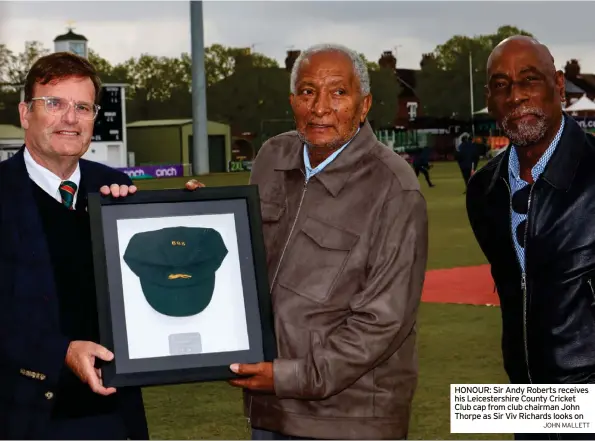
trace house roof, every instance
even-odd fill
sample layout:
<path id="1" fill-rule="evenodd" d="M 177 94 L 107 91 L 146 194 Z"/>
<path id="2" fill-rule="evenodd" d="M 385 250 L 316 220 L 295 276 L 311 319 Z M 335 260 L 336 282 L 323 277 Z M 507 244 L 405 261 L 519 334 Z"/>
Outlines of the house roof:
<path id="1" fill-rule="evenodd" d="M 0 124 L 0 139 L 24 139 L 24 130 L 21 128 L 13 125 L 5 124 Z"/>
<path id="2" fill-rule="evenodd" d="M 408 96 L 415 95 L 416 80 L 416 76 L 419 70 L 399 68 L 397 68 L 397 78 L 401 84 L 402 90 L 402 95 L 406 95 Z"/>
<path id="3" fill-rule="evenodd" d="M 82 35 L 72 32 L 72 29 L 68 29 L 70 30 L 65 34 L 60 35 L 55 38 L 53 42 L 64 41 L 88 41 L 87 38 Z"/>
<path id="4" fill-rule="evenodd" d="M 192 119 L 167 119 L 163 120 L 141 120 L 126 124 L 128 128 L 141 127 L 146 127 L 169 126 L 177 126 L 186 125 L 192 123 Z"/>
<path id="5" fill-rule="evenodd" d="M 571 78 L 570 77 L 570 82 L 580 88 L 583 92 L 591 96 L 595 95 L 595 75 L 591 74 L 580 74 L 576 76 Z"/>
<path id="6" fill-rule="evenodd" d="M 161 127 L 182 126 L 192 124 L 193 120 L 192 118 L 186 119 L 175 119 L 153 120 L 141 120 L 130 123 L 127 124 L 127 128 L 154 127 Z M 209 125 L 222 126 L 226 126 L 228 125 L 219 122 L 213 121 L 207 121 Z"/>
<path id="7" fill-rule="evenodd" d="M 572 82 L 567 79 L 565 81 L 565 87 L 566 93 L 578 93 L 583 94 L 586 92 L 585 91 Z"/>

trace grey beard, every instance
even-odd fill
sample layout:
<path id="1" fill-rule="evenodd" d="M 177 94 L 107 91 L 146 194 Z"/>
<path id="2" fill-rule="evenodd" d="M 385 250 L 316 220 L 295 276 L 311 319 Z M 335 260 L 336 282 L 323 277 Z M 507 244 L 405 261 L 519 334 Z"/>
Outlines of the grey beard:
<path id="1" fill-rule="evenodd" d="M 302 144 L 306 144 L 310 147 L 315 148 L 320 148 L 333 149 L 337 148 L 341 146 L 345 143 L 345 141 L 339 140 L 336 141 L 331 143 L 319 146 L 312 145 L 312 144 L 308 142 L 305 136 L 299 131 L 297 131 L 298 135 L 299 138 L 302 143 Z"/>
<path id="2" fill-rule="evenodd" d="M 548 127 L 545 114 L 541 109 L 535 108 L 526 108 L 511 113 L 504 118 L 502 122 L 502 128 L 505 134 L 515 146 L 524 147 L 539 142 L 546 134 Z M 520 122 L 516 129 L 512 129 L 508 123 L 511 118 L 520 116 L 531 113 L 536 115 L 538 119 L 536 123 L 532 123 Z"/>
<path id="3" fill-rule="evenodd" d="M 340 147 L 345 144 L 348 140 L 337 140 L 328 144 L 317 146 L 313 145 L 307 141 L 307 140 L 304 134 L 297 129 L 296 130 L 297 134 L 302 144 L 306 144 L 310 147 L 317 148 L 315 147 L 330 149 L 336 149 Z M 356 129 L 357 131 L 357 127 L 356 125 Z M 296 125 L 297 127 L 297 122 Z"/>

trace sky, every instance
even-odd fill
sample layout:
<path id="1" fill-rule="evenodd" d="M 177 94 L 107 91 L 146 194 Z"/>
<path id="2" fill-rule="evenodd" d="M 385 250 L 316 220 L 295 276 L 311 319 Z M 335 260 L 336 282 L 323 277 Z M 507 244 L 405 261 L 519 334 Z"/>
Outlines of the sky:
<path id="1" fill-rule="evenodd" d="M 207 46 L 214 43 L 237 47 L 249 47 L 277 60 L 282 66 L 288 49 L 303 49 L 313 44 L 325 42 L 341 43 L 365 54 L 368 59 L 377 61 L 383 51 L 390 50 L 396 55 L 398 67 L 418 69 L 422 53 L 430 52 L 456 34 L 472 36 L 493 33 L 502 25 L 513 25 L 532 33 L 550 48 L 560 70 L 570 58 L 578 59 L 584 72 L 595 73 L 595 2 L 438 1 L 365 1 L 203 1 L 204 42 Z M 54 37 L 65 32 L 69 21 L 74 21 L 74 31 L 88 37 L 89 47 L 114 64 L 145 53 L 161 56 L 177 56 L 191 50 L 190 23 L 190 6 L 188 1 L 100 1 L 30 1 L 0 2 L 0 41 L 16 53 L 22 51 L 26 41 L 39 40 L 52 51 Z"/>

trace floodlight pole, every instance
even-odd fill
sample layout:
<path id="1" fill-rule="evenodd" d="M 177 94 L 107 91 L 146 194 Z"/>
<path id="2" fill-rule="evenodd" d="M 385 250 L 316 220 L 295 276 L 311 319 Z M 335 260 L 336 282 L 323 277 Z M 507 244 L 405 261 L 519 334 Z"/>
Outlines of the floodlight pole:
<path id="1" fill-rule="evenodd" d="M 192 84 L 192 117 L 193 121 L 192 164 L 192 170 L 194 175 L 204 175 L 209 173 L 209 158 L 207 125 L 206 86 L 204 56 L 204 46 L 202 1 L 190 1 L 191 35 Z"/>

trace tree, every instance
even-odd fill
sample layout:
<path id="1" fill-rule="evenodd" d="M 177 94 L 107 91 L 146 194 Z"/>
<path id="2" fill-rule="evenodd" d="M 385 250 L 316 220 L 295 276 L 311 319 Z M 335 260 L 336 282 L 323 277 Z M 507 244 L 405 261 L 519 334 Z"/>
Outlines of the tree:
<path id="1" fill-rule="evenodd" d="M 456 35 L 443 44 L 438 46 L 432 53 L 423 55 L 420 65 L 421 70 L 417 78 L 416 92 L 420 99 L 425 115 L 439 117 L 452 117 L 466 119 L 471 118 L 470 95 L 470 53 L 473 78 L 474 111 L 485 107 L 485 99 L 486 65 L 489 55 L 494 47 L 505 38 L 516 35 L 522 35 L 533 36 L 529 33 L 513 26 L 501 26 L 496 33 L 471 37 Z"/>
<path id="2" fill-rule="evenodd" d="M 359 53 L 360 56 L 366 65 L 369 71 L 378 71 L 380 68 L 377 62 L 369 61 L 365 56 L 363 53 Z"/>
<path id="3" fill-rule="evenodd" d="M 210 119 L 230 124 L 233 128 L 243 132 L 266 133 L 265 138 L 276 134 L 293 127 L 293 117 L 289 103 L 289 72 L 279 68 L 268 68 L 245 66 L 240 68 L 237 72 L 207 88 L 207 112 Z M 287 124 L 292 127 L 287 128 Z"/>
<path id="4" fill-rule="evenodd" d="M 371 92 L 372 96 L 372 105 L 368 117 L 371 124 L 375 129 L 381 129 L 394 126 L 398 111 L 398 98 L 401 91 L 401 87 L 394 70 L 386 68 L 375 70 L 369 70 Z"/>
<path id="5" fill-rule="evenodd" d="M 0 83 L 19 85 L 24 84 L 25 79 L 28 72 L 31 67 L 38 58 L 49 53 L 49 50 L 43 47 L 42 43 L 37 41 L 30 41 L 25 43 L 25 50 L 16 55 L 4 45 L 0 45 Z"/>
<path id="6" fill-rule="evenodd" d="M 4 45 L 0 45 L 0 81 L 3 85 L 0 89 L 0 122 L 6 124 L 20 125 L 17 107 L 20 100 L 20 89 L 13 86 L 19 86 L 24 84 L 27 74 L 31 67 L 38 58 L 49 53 L 40 42 L 35 41 L 25 42 L 25 48 L 23 52 L 15 54 Z"/>
<path id="7" fill-rule="evenodd" d="M 132 58 L 126 61 L 121 67 L 122 71 L 127 72 L 128 80 L 131 84 L 131 97 L 140 92 L 144 99 L 162 102 L 168 99 L 174 91 L 180 90 L 184 90 L 189 94 L 191 85 L 191 76 L 190 61 L 187 55 L 183 54 L 181 58 L 159 57 L 146 54 L 142 54 L 138 59 Z"/>
<path id="8" fill-rule="evenodd" d="M 9 73 L 12 68 L 15 58 L 14 53 L 4 44 L 0 44 L 0 83 L 6 84 L 10 83 L 10 75 Z"/>
<path id="9" fill-rule="evenodd" d="M 88 59 L 96 70 L 103 84 L 104 83 L 130 83 L 130 75 L 126 66 L 119 64 L 114 66 L 107 60 L 103 58 L 92 49 L 89 47 L 88 55 Z"/>
<path id="10" fill-rule="evenodd" d="M 3 67 L 1 68 L 4 72 L 6 82 L 14 84 L 24 84 L 28 72 L 37 59 L 50 53 L 48 49 L 44 47 L 42 43 L 38 41 L 29 41 L 25 43 L 25 50 L 17 55 L 13 55 L 9 50 L 4 56 L 3 63 L 5 63 Z"/>
<path id="11" fill-rule="evenodd" d="M 257 52 L 251 53 L 246 48 L 234 48 L 228 47 L 218 44 L 213 44 L 205 49 L 205 74 L 207 87 L 232 75 L 236 67 L 236 61 L 240 60 L 247 65 L 257 68 L 267 68 L 272 67 L 279 68 L 277 61 Z"/>

